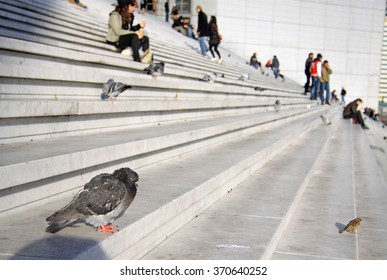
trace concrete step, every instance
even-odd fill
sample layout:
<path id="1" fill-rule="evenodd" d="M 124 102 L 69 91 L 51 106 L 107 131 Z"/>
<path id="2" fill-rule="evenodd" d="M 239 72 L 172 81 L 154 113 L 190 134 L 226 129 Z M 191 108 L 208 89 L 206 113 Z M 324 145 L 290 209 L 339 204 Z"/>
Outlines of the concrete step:
<path id="1" fill-rule="evenodd" d="M 8 224 L 0 234 L 1 259 L 105 259 L 120 258 L 131 259 L 140 258 L 153 249 L 182 226 L 198 215 L 246 178 L 291 144 L 297 142 L 299 138 L 311 129 L 321 126 L 320 111 L 314 114 L 306 115 L 297 121 L 287 122 L 275 127 L 271 125 L 266 127 L 264 131 L 246 136 L 240 136 L 231 141 L 215 146 L 208 146 L 204 149 L 155 165 L 140 168 L 134 167 L 131 160 L 118 164 L 132 167 L 139 173 L 140 179 L 138 196 L 125 214 L 115 222 L 122 229 L 114 235 L 99 234 L 88 226 L 80 225 L 67 228 L 57 234 L 53 235 L 44 232 L 46 217 L 59 207 L 67 203 L 79 186 L 74 184 L 75 189 L 58 200 L 53 199 L 49 202 L 14 215 L 0 217 L 1 224 Z M 96 175 L 96 170 L 91 174 L 85 174 L 85 181 Z M 109 169 L 115 169 L 114 165 Z"/>
<path id="2" fill-rule="evenodd" d="M 222 98 L 232 96 L 264 96 L 284 98 L 294 98 L 302 100 L 309 100 L 304 96 L 283 92 L 261 91 L 256 91 L 251 88 L 242 88 L 238 85 L 228 85 L 215 83 L 211 84 L 199 81 L 189 81 L 184 79 L 180 76 L 175 78 L 162 76 L 156 80 L 149 76 L 143 74 L 124 71 L 106 66 L 91 65 L 87 63 L 76 65 L 72 65 L 68 62 L 56 61 L 46 61 L 41 68 L 34 64 L 38 59 L 25 57 L 18 60 L 22 63 L 16 64 L 15 58 L 8 57 L 9 63 L 5 62 L 0 70 L 0 76 L 3 80 L 1 92 L 2 92 L 2 99 L 28 98 L 30 88 L 33 89 L 40 84 L 49 86 L 49 88 L 62 87 L 62 91 L 52 91 L 48 97 L 44 91 L 38 96 L 30 96 L 33 98 L 49 98 L 53 99 L 72 98 L 89 98 L 94 95 L 94 100 L 100 98 L 101 88 L 102 84 L 111 78 L 118 81 L 132 85 L 135 89 L 142 88 L 150 91 L 153 89 L 174 91 L 173 97 L 176 93 L 186 92 L 205 93 L 205 97 L 209 93 L 223 94 Z M 22 90 L 17 83 L 15 86 L 15 79 L 19 79 L 27 88 Z M 12 93 L 12 88 L 15 92 L 15 96 L 7 96 Z M 140 93 L 139 95 L 131 95 L 131 97 L 141 97 Z M 39 90 L 35 90 L 36 94 L 39 94 Z M 73 91 L 68 91 L 70 87 Z M 125 93 L 121 95 L 125 98 Z"/>
<path id="3" fill-rule="evenodd" d="M 112 165 L 116 165 L 123 162 L 135 162 L 137 167 L 156 163 L 207 146 L 228 141 L 233 138 L 254 133 L 263 129 L 298 120 L 306 116 L 318 114 L 328 109 L 324 107 L 307 111 L 303 109 L 278 113 L 274 112 L 260 113 L 237 116 L 223 117 L 189 122 L 155 126 L 152 129 L 145 127 L 80 136 L 64 137 L 47 140 L 1 145 L 0 174 L 2 178 L 1 192 L 5 195 L 0 196 L 0 213 L 5 215 L 10 211 L 18 211 L 21 206 L 37 202 L 42 203 L 41 199 L 70 190 L 77 182 L 77 186 L 85 184 L 83 174 L 101 169 L 107 169 Z M 11 196 L 18 199 L 10 199 Z"/>
<path id="4" fill-rule="evenodd" d="M 387 147 L 387 139 L 384 138 L 387 137 L 387 127 L 383 123 L 379 121 L 375 121 L 365 116 L 366 119 L 365 122 L 371 129 L 365 132 L 368 139 L 369 144 L 378 166 L 383 176 L 385 181 L 387 182 L 387 163 L 386 159 Z"/>
<path id="5" fill-rule="evenodd" d="M 349 120 L 341 120 L 339 128 L 331 139 L 299 203 L 273 255 L 273 259 L 387 259 L 387 219 L 385 214 L 387 210 L 387 186 L 370 147 L 367 136 L 371 132 L 362 130 L 359 125 L 352 125 Z M 340 230 L 351 220 L 359 216 L 363 221 L 356 235 L 346 232 L 339 234 Z"/>
<path id="6" fill-rule="evenodd" d="M 275 98 L 262 98 L 254 101 L 233 101 L 211 100 L 205 101 L 193 100 L 189 101 L 181 100 L 167 101 L 153 100 L 143 101 L 139 100 L 106 102 L 98 101 L 22 101 L 16 100 L 0 101 L 0 144 L 4 144 L 57 138 L 67 136 L 77 136 L 114 131 L 125 130 L 130 128 L 145 127 L 151 127 L 174 123 L 181 123 L 204 119 L 251 114 L 274 111 Z M 281 110 L 306 109 L 309 104 L 295 101 L 291 101 L 282 106 Z"/>
<path id="7" fill-rule="evenodd" d="M 40 37 L 45 36 L 52 36 L 57 40 L 65 40 L 69 43 L 76 42 L 75 48 L 84 43 L 88 49 L 91 46 L 108 50 L 113 50 L 112 46 L 105 44 L 103 36 L 98 33 L 94 35 L 95 37 L 86 36 L 78 33 L 71 28 L 63 25 L 62 21 L 51 20 L 45 21 L 46 16 L 38 20 L 32 19 L 33 23 L 36 28 L 31 29 L 30 17 L 35 15 L 30 12 L 26 12 L 26 15 L 22 14 L 24 10 L 7 4 L 2 4 L 4 18 L 1 19 L 0 24 L 4 27 L 12 26 L 12 29 L 18 29 L 24 33 L 26 29 L 34 33 L 38 32 L 40 36 L 36 40 L 40 41 L 48 39 Z M 224 74 L 228 77 L 232 76 L 237 79 L 241 73 L 232 68 L 228 69 L 223 66 L 215 65 L 207 60 L 203 59 L 199 56 L 192 55 L 192 52 L 183 51 L 181 48 L 176 48 L 168 42 L 161 42 L 156 39 L 156 46 L 151 39 L 155 55 L 164 60 L 168 60 L 168 63 L 173 64 L 184 69 L 189 68 L 207 72 L 207 73 L 215 71 Z M 270 89 L 284 86 L 277 82 L 272 84 L 267 82 L 259 81 L 262 87 L 266 87 Z M 94 25 L 90 25 L 89 31 L 84 34 L 94 34 Z M 12 36 L 15 32 L 6 31 L 2 33 Z M 288 83 L 286 87 L 286 91 L 293 91 Z M 250 83 L 250 87 L 255 87 L 252 79 L 248 84 Z M 48 31 L 47 26 L 56 26 Z M 299 89 L 293 92 L 300 93 Z M 69 38 L 70 34 L 73 38 Z M 85 47 L 81 45 L 81 49 Z M 196 79 L 195 75 L 193 78 Z"/>
<path id="8" fill-rule="evenodd" d="M 305 134 L 281 153 L 234 188 L 218 202 L 180 230 L 144 257 L 144 259 L 160 260 L 164 259 L 173 260 L 225 259 L 252 260 L 270 258 L 272 251 L 283 231 L 302 193 L 315 164 L 320 158 L 326 144 L 337 126 L 327 126 L 321 122 L 316 128 Z M 337 122 L 337 117 L 334 117 L 333 123 Z M 337 113 L 336 109 L 329 113 Z"/>

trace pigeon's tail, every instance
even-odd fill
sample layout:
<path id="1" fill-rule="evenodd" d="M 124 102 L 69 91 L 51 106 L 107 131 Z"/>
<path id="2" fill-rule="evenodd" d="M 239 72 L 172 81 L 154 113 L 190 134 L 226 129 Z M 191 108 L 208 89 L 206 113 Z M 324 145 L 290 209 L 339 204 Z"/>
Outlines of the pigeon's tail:
<path id="1" fill-rule="evenodd" d="M 70 220 L 65 220 L 63 221 L 56 221 L 50 222 L 48 226 L 45 230 L 46 232 L 55 233 L 61 230 L 65 227 L 70 223 Z"/>
<path id="2" fill-rule="evenodd" d="M 340 234 L 344 232 L 345 230 L 345 228 L 339 231 Z"/>

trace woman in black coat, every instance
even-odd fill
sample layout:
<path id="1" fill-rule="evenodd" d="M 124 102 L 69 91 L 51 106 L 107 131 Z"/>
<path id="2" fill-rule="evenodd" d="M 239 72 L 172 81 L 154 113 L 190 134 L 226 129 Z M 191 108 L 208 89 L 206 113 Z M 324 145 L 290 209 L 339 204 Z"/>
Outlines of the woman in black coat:
<path id="1" fill-rule="evenodd" d="M 218 47 L 220 43 L 220 39 L 218 31 L 217 23 L 216 18 L 215 16 L 211 16 L 211 18 L 209 24 L 209 41 L 210 51 L 213 57 L 212 61 L 213 60 L 217 59 L 215 57 L 214 51 L 216 52 L 219 58 L 219 63 L 218 61 L 219 65 L 223 60 L 218 50 Z"/>

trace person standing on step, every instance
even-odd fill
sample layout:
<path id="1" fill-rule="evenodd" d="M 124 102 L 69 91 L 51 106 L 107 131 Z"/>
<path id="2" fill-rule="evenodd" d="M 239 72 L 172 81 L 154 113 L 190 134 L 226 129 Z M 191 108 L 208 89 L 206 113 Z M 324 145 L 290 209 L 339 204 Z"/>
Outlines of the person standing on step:
<path id="1" fill-rule="evenodd" d="M 356 123 L 360 124 L 363 129 L 369 129 L 369 127 L 365 125 L 363 118 L 360 111 L 359 112 L 358 107 L 361 103 L 362 105 L 362 100 L 359 98 L 358 98 L 347 105 L 344 109 L 343 113 L 343 117 L 344 119 L 348 119 L 352 118 L 354 121 L 354 123 Z"/>
<path id="2" fill-rule="evenodd" d="M 216 58 L 214 52 L 215 51 L 218 56 L 219 60 L 218 63 L 221 64 L 223 60 L 218 50 L 218 47 L 220 43 L 220 39 L 218 31 L 217 21 L 215 16 L 211 16 L 209 24 L 209 41 L 210 51 L 213 57 L 211 60 L 216 62 Z"/>
<path id="3" fill-rule="evenodd" d="M 323 57 L 321 57 L 323 56 L 319 53 L 316 58 L 310 65 L 310 71 L 312 79 L 312 87 L 310 99 L 313 100 L 317 100 L 317 95 L 321 85 L 320 86 L 321 71 L 322 65 L 321 61 Z"/>
<path id="4" fill-rule="evenodd" d="M 158 0 L 152 0 L 152 11 L 153 15 L 157 15 L 158 7 Z"/>
<path id="5" fill-rule="evenodd" d="M 169 0 L 166 0 L 164 5 L 165 13 L 165 21 L 168 22 L 169 22 L 169 11 L 170 13 L 169 6 Z"/>
<path id="6" fill-rule="evenodd" d="M 325 100 L 325 104 L 329 105 L 331 105 L 330 102 L 330 89 L 329 84 L 330 80 L 330 76 L 332 73 L 333 72 L 329 65 L 328 61 L 326 60 L 325 60 L 322 66 L 322 71 L 321 69 L 322 75 L 320 80 L 321 84 L 321 105 L 323 105 L 324 103 L 324 90 L 326 93 Z"/>
<path id="7" fill-rule="evenodd" d="M 146 13 L 146 7 L 147 5 L 146 0 L 139 0 L 141 1 L 140 4 L 140 8 L 143 15 L 147 14 Z"/>
<path id="8" fill-rule="evenodd" d="M 137 62 L 141 62 L 139 51 L 140 47 L 142 48 L 145 53 L 149 52 L 149 38 L 144 35 L 145 21 L 143 21 L 137 25 L 133 25 L 134 17 L 134 12 L 137 6 L 137 2 L 134 0 L 118 0 L 118 4 L 113 12 L 110 13 L 109 17 L 108 28 L 108 32 L 106 38 L 107 43 L 111 44 L 115 46 L 121 51 L 122 51 L 128 47 L 132 47 L 133 56 L 133 60 Z"/>
<path id="9" fill-rule="evenodd" d="M 284 76 L 280 73 L 280 69 L 279 68 L 280 64 L 278 59 L 276 55 L 274 55 L 272 60 L 271 62 L 271 66 L 273 73 L 275 77 L 275 79 L 277 79 L 279 75 L 282 79 L 282 81 L 286 81 L 285 80 Z"/>
<path id="10" fill-rule="evenodd" d="M 203 12 L 202 8 L 199 4 L 196 8 L 196 12 L 198 13 L 198 26 L 197 31 L 198 39 L 202 55 L 205 56 L 206 54 L 209 50 L 209 48 L 206 41 L 208 36 L 209 36 L 209 28 L 208 24 L 207 15 Z"/>
<path id="11" fill-rule="evenodd" d="M 341 99 L 342 105 L 345 105 L 345 99 L 346 91 L 344 87 L 342 87 L 341 94 Z"/>
<path id="12" fill-rule="evenodd" d="M 306 82 L 304 87 L 305 89 L 304 94 L 307 95 L 308 90 L 309 92 L 310 84 L 310 79 L 311 75 L 310 70 L 310 65 L 313 61 L 314 55 L 314 53 L 309 53 L 308 57 L 305 63 L 305 72 L 304 70 L 306 77 Z"/>

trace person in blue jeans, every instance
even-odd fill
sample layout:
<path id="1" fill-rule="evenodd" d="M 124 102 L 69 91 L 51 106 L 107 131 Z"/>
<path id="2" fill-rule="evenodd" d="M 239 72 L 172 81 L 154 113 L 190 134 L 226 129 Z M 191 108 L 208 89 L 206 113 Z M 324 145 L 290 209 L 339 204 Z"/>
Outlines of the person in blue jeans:
<path id="1" fill-rule="evenodd" d="M 209 48 L 206 41 L 207 41 L 207 37 L 209 36 L 209 27 L 207 17 L 205 13 L 203 12 L 202 8 L 199 4 L 196 8 L 196 12 L 198 13 L 198 27 L 197 31 L 198 39 L 201 51 L 201 53 L 204 57 L 209 50 Z"/>
<path id="2" fill-rule="evenodd" d="M 328 61 L 326 60 L 325 60 L 322 66 L 321 73 L 321 80 L 320 78 L 321 86 L 321 105 L 323 105 L 324 103 L 324 92 L 326 92 L 325 100 L 325 104 L 329 105 L 331 105 L 330 102 L 330 89 L 329 84 L 330 80 L 330 76 L 332 73 L 333 72 L 329 65 Z"/>
<path id="3" fill-rule="evenodd" d="M 310 71 L 312 78 L 312 82 L 313 86 L 312 88 L 310 100 L 317 100 L 317 93 L 321 86 L 320 80 L 321 76 L 321 71 L 322 65 L 321 61 L 322 59 L 322 55 L 320 54 L 318 54 L 316 58 L 310 65 Z"/>

